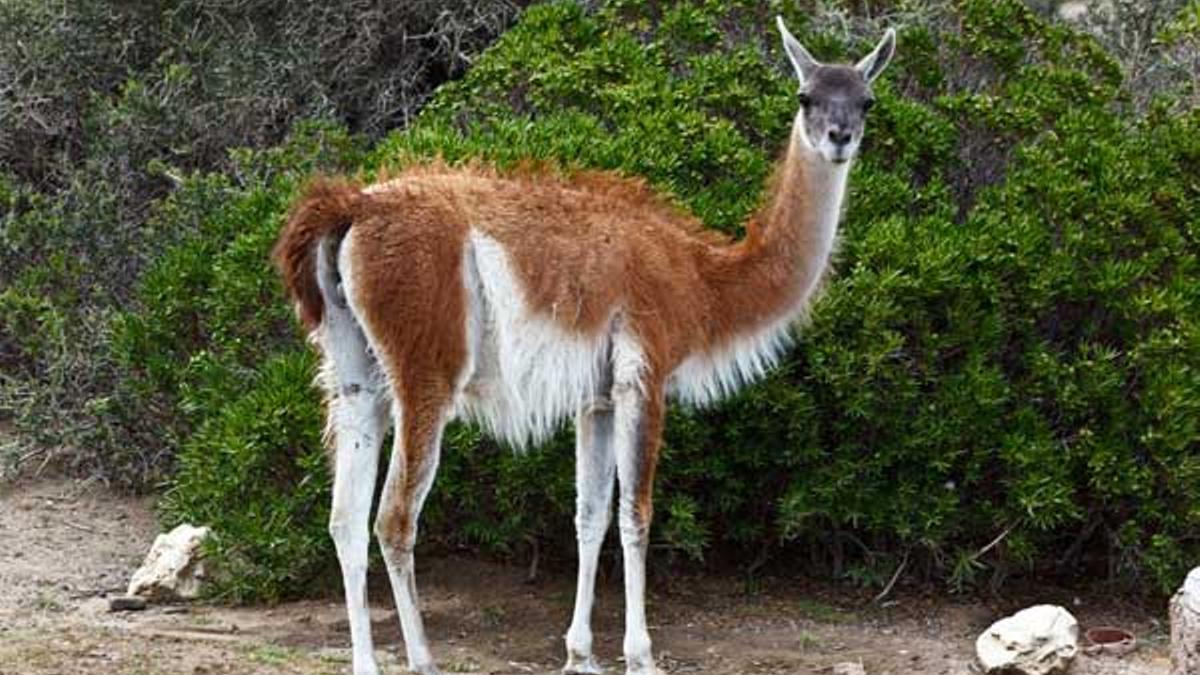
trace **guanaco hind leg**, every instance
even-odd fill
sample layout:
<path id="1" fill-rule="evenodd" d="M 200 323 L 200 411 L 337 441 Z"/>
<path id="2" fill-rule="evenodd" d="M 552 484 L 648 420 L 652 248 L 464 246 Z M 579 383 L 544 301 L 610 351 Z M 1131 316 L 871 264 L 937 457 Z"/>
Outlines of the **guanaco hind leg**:
<path id="1" fill-rule="evenodd" d="M 421 675 L 438 675 L 438 671 L 425 634 L 416 586 L 413 550 L 416 540 L 419 515 L 436 473 L 439 460 L 442 432 L 450 411 L 449 400 L 441 402 L 412 402 L 396 413 L 395 442 L 382 495 L 375 527 L 390 580 L 404 638 L 409 669 Z"/>
<path id="2" fill-rule="evenodd" d="M 386 431 L 387 409 L 376 385 L 375 369 L 365 340 L 346 308 L 333 305 L 328 309 L 319 337 L 324 361 L 321 381 L 329 400 L 327 425 L 334 445 L 334 482 L 329 530 L 335 545 L 342 574 L 352 641 L 353 675 L 377 675 L 379 671 L 375 661 L 367 601 L 366 582 L 370 538 L 369 515 L 376 477 L 380 447 Z"/>

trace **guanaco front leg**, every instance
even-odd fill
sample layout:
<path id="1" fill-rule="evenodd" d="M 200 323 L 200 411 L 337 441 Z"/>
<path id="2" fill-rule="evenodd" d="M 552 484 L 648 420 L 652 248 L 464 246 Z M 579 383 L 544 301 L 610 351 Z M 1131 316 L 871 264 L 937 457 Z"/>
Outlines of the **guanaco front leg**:
<path id="1" fill-rule="evenodd" d="M 568 658 L 564 672 L 570 674 L 591 675 L 603 672 L 593 655 L 591 621 L 598 559 L 611 518 L 612 497 L 616 470 L 616 462 L 613 444 L 613 412 L 611 403 L 606 396 L 601 400 L 588 405 L 576 416 L 576 478 L 577 498 L 576 523 L 578 546 L 578 572 L 577 589 L 573 619 L 566 635 Z"/>
<path id="2" fill-rule="evenodd" d="M 659 672 L 655 666 L 645 615 L 645 572 L 649 530 L 653 515 L 652 496 L 654 478 L 661 438 L 665 406 L 661 384 L 624 383 L 619 379 L 614 386 L 614 443 L 619 483 L 619 527 L 624 558 L 626 625 L 624 644 L 627 675 L 655 675 Z"/>

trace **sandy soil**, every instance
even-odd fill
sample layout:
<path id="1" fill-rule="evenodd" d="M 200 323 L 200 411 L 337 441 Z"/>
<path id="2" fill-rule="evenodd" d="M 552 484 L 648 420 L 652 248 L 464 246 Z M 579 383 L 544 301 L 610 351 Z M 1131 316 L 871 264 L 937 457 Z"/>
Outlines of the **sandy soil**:
<path id="1" fill-rule="evenodd" d="M 150 501 L 115 496 L 103 490 L 65 481 L 41 481 L 22 485 L 0 485 L 0 675 L 100 674 L 332 674 L 349 672 L 348 630 L 342 607 L 336 598 L 287 604 L 270 608 L 231 608 L 204 606 L 153 607 L 138 613 L 108 613 L 106 595 L 119 593 L 157 532 Z M 770 579 L 749 590 L 740 581 L 707 577 L 656 577 L 651 578 L 650 626 L 661 668 L 668 673 L 829 673 L 836 662 L 861 661 L 870 675 L 913 673 L 951 675 L 976 672 L 971 664 L 973 638 L 993 620 L 1026 604 L 1015 600 L 981 604 L 906 590 L 884 609 L 845 589 Z M 429 632 L 444 671 L 464 673 L 553 673 L 562 665 L 562 634 L 570 616 L 573 582 L 569 574 L 545 575 L 534 584 L 524 583 L 525 570 L 462 559 L 418 557 L 419 577 Z M 1094 606 L 1088 602 L 1072 607 L 1084 626 L 1116 622 L 1136 630 L 1143 647 L 1123 659 L 1080 657 L 1072 668 L 1072 675 L 1167 675 L 1164 623 L 1139 609 Z M 621 615 L 620 578 L 602 579 L 596 624 L 598 655 L 614 673 L 620 673 Z M 385 584 L 379 579 L 372 590 L 373 616 L 381 664 L 386 673 L 401 673 L 399 630 Z M 1043 599 L 1074 604 L 1069 593 Z"/>

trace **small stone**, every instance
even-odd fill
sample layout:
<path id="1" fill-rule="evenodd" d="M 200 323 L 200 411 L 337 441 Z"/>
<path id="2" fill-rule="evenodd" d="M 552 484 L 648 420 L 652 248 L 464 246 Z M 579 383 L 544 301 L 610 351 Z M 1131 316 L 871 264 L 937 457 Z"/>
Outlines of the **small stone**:
<path id="1" fill-rule="evenodd" d="M 865 675 L 865 668 L 861 663 L 855 662 L 843 662 L 834 665 L 832 671 L 833 675 Z"/>
<path id="2" fill-rule="evenodd" d="M 1065 671 L 1078 651 L 1078 621 L 1063 607 L 1051 605 L 1037 605 L 1023 610 L 996 622 L 980 635 L 976 643 L 977 656 L 986 673 L 1011 673 L 1017 675 L 1044 675 Z"/>
<path id="3" fill-rule="evenodd" d="M 142 566 L 133 575 L 127 591 L 127 595 L 137 595 L 160 601 L 167 601 L 179 599 L 195 599 L 199 595 L 201 587 L 206 578 L 206 572 L 200 544 L 211 534 L 209 528 L 183 524 L 166 534 L 158 535 Z"/>
<path id="4" fill-rule="evenodd" d="M 140 611 L 146 609 L 147 603 L 145 599 L 137 596 L 123 595 L 125 596 L 115 596 L 108 599 L 109 612 Z"/>
<path id="5" fill-rule="evenodd" d="M 1061 4 L 1058 9 L 1058 14 L 1061 19 L 1068 22 L 1080 22 L 1084 20 L 1089 13 L 1089 8 L 1087 3 L 1079 0 L 1071 0 Z"/>

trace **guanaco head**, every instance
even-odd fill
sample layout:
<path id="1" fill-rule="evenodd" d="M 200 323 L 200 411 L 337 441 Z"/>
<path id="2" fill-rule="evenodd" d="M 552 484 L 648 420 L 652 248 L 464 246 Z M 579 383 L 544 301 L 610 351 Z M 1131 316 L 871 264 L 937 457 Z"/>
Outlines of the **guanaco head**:
<path id="1" fill-rule="evenodd" d="M 778 27 L 782 35 L 785 50 L 794 68 L 800 84 L 799 91 L 800 109 L 798 113 L 797 124 L 803 143 L 826 160 L 835 163 L 842 163 L 851 159 L 858 149 L 864 132 L 866 113 L 874 102 L 871 85 L 889 63 L 895 49 L 895 31 L 889 28 L 874 50 L 854 65 L 826 65 L 815 60 L 786 27 L 781 17 L 777 17 Z"/>

